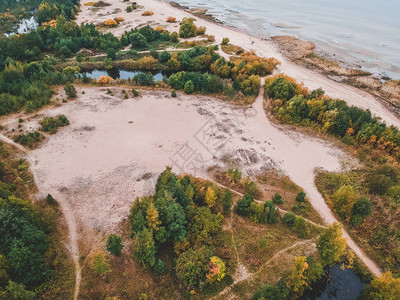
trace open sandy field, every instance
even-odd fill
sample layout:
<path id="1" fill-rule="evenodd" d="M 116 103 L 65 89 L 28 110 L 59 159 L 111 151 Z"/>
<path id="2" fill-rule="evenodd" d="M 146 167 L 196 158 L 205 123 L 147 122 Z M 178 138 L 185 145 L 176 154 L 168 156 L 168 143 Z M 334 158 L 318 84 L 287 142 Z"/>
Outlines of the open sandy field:
<path id="1" fill-rule="evenodd" d="M 275 43 L 271 40 L 261 39 L 225 25 L 222 25 L 205 19 L 197 18 L 196 25 L 207 27 L 207 34 L 215 35 L 216 43 L 220 43 L 224 37 L 228 37 L 232 43 L 241 47 L 246 50 L 254 50 L 257 55 L 264 57 L 274 57 L 281 61 L 278 71 L 293 77 L 310 89 L 323 88 L 329 96 L 342 99 L 350 104 L 361 108 L 368 109 L 388 124 L 400 127 L 400 120 L 388 109 L 371 94 L 350 86 L 336 82 L 317 72 L 295 64 L 283 56 Z M 152 26 L 161 26 L 170 31 L 178 31 L 180 21 L 185 17 L 194 17 L 189 12 L 173 7 L 167 2 L 160 0 L 137 0 L 138 9 L 130 13 L 125 12 L 125 8 L 132 2 L 124 2 L 121 0 L 107 0 L 112 5 L 93 11 L 93 7 L 81 5 L 82 12 L 79 13 L 76 21 L 78 24 L 87 22 L 97 24 L 102 24 L 105 20 L 114 18 L 118 16 L 122 17 L 126 20 L 121 23 L 119 27 L 108 30 L 117 35 L 122 35 L 124 31 L 140 26 L 148 24 Z M 169 15 L 176 18 L 179 23 L 167 23 L 166 19 Z M 147 10 L 155 13 L 151 16 L 144 17 L 140 15 Z M 82 4 L 86 2 L 82 0 Z"/>

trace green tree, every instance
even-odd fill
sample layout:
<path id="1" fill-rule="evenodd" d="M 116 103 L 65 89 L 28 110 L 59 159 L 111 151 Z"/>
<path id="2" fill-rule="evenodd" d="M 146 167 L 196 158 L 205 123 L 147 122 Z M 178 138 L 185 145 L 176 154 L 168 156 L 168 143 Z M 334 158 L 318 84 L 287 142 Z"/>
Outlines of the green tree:
<path id="1" fill-rule="evenodd" d="M 268 212 L 267 221 L 268 224 L 273 224 L 277 223 L 277 214 L 275 206 L 272 201 L 266 201 L 264 204 L 264 209 L 268 208 Z"/>
<path id="2" fill-rule="evenodd" d="M 146 228 L 145 228 L 136 235 L 134 242 L 133 249 L 134 253 L 138 260 L 142 261 L 145 267 L 153 267 L 155 263 L 155 258 L 156 250 L 152 231 Z"/>
<path id="3" fill-rule="evenodd" d="M 204 246 L 197 249 L 191 248 L 181 254 L 177 259 L 175 268 L 177 277 L 180 284 L 189 289 L 195 288 L 199 286 L 201 282 L 205 282 L 208 269 L 208 261 L 213 255 L 212 251 L 208 248 Z"/>
<path id="4" fill-rule="evenodd" d="M 155 263 L 154 270 L 155 274 L 159 276 L 159 275 L 163 275 L 167 273 L 167 268 L 164 262 L 160 259 L 159 258 L 156 264 Z"/>
<path id="5" fill-rule="evenodd" d="M 94 273 L 94 274 L 102 276 L 104 276 L 111 272 L 111 270 L 106 258 L 106 255 L 101 251 L 97 251 L 94 255 L 92 259 L 92 269 Z"/>
<path id="6" fill-rule="evenodd" d="M 285 223 L 288 227 L 292 227 L 294 224 L 296 218 L 295 214 L 291 212 L 288 212 L 284 215 L 283 219 L 284 225 Z"/>
<path id="7" fill-rule="evenodd" d="M 279 193 L 275 193 L 274 197 L 272 199 L 273 203 L 276 204 L 283 204 L 283 200 L 281 195 Z"/>
<path id="8" fill-rule="evenodd" d="M 296 201 L 299 202 L 305 202 L 306 196 L 307 195 L 303 192 L 299 192 L 297 196 L 296 197 Z"/>
<path id="9" fill-rule="evenodd" d="M 140 48 L 138 49 L 146 48 L 147 46 L 147 40 L 145 36 L 144 36 L 140 33 L 135 32 L 130 35 L 129 36 L 129 41 L 131 42 L 132 48 Z"/>
<path id="10" fill-rule="evenodd" d="M 68 83 L 64 86 L 64 88 L 65 92 L 67 96 L 67 97 L 71 99 L 76 98 L 77 94 L 77 92 L 75 88 L 72 84 Z"/>
<path id="11" fill-rule="evenodd" d="M 340 261 L 341 257 L 345 254 L 346 248 L 346 240 L 343 236 L 341 227 L 339 223 L 335 223 L 325 229 L 321 234 L 317 242 L 317 248 L 322 260 L 325 265 L 331 265 Z"/>
<path id="12" fill-rule="evenodd" d="M 301 238 L 305 238 L 308 237 L 309 233 L 309 231 L 308 229 L 304 218 L 299 216 L 296 216 L 294 222 L 293 221 L 293 226 L 292 228 L 295 233 Z"/>
<path id="13" fill-rule="evenodd" d="M 171 58 L 171 54 L 169 52 L 165 51 L 161 52 L 158 58 L 159 62 L 164 63 L 168 62 Z"/>
<path id="14" fill-rule="evenodd" d="M 34 300 L 36 297 L 35 293 L 31 291 L 26 290 L 25 285 L 21 284 L 11 281 L 10 280 L 4 292 L 3 293 L 0 288 L 0 292 L 0 299 L 15 300 Z"/>
<path id="15" fill-rule="evenodd" d="M 276 99 L 287 100 L 291 99 L 294 95 L 296 89 L 296 85 L 295 85 L 283 77 L 279 77 L 270 84 L 270 85 L 266 87 L 266 91 L 269 97 Z"/>
<path id="16" fill-rule="evenodd" d="M 250 206 L 253 201 L 254 203 L 254 198 L 251 196 L 247 194 L 245 194 L 237 203 L 235 207 L 235 212 L 239 215 L 244 216 L 248 216 L 250 211 Z"/>
<path id="17" fill-rule="evenodd" d="M 266 284 L 264 285 L 262 285 L 260 289 L 253 295 L 251 299 L 254 300 L 281 300 L 284 298 L 283 297 L 278 287 Z"/>
<path id="18" fill-rule="evenodd" d="M 184 86 L 184 92 L 187 94 L 191 94 L 193 93 L 195 89 L 192 81 L 190 80 L 186 82 Z"/>
<path id="19" fill-rule="evenodd" d="M 115 60 L 117 57 L 116 53 L 117 55 L 117 53 L 115 49 L 113 48 L 109 48 L 107 51 L 107 58 L 112 59 L 110 60 Z"/>
<path id="20" fill-rule="evenodd" d="M 233 194 L 231 190 L 227 188 L 223 190 L 221 198 L 222 198 L 222 203 L 223 211 L 225 214 L 229 212 L 233 204 Z"/>
<path id="21" fill-rule="evenodd" d="M 360 197 L 354 205 L 352 209 L 350 221 L 355 226 L 361 224 L 366 217 L 371 214 L 371 201 L 364 197 Z"/>
<path id="22" fill-rule="evenodd" d="M 197 27 L 194 25 L 194 20 L 196 19 L 190 18 L 183 18 L 182 23 L 181 21 L 179 32 L 179 36 L 183 38 L 193 37 L 196 36 Z"/>
<path id="23" fill-rule="evenodd" d="M 113 255 L 116 256 L 120 256 L 121 252 L 121 251 L 123 248 L 121 237 L 115 234 L 110 234 L 108 237 L 106 244 L 106 247 L 109 252 Z"/>

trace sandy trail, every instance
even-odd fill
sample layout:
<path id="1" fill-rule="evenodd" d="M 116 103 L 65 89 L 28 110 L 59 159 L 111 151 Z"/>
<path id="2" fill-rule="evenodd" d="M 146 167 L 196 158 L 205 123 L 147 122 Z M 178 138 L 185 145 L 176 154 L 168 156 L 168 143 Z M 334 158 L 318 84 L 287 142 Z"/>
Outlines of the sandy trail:
<path id="1" fill-rule="evenodd" d="M 379 117 L 389 125 L 394 125 L 400 128 L 400 120 L 379 102 L 375 97 L 368 93 L 353 87 L 333 81 L 326 76 L 293 63 L 282 55 L 276 45 L 272 40 L 261 39 L 234 28 L 212 22 L 205 19 L 197 18 L 196 25 L 207 27 L 207 34 L 215 35 L 216 43 L 221 43 L 224 37 L 228 37 L 232 43 L 241 47 L 247 50 L 254 50 L 257 55 L 265 57 L 275 57 L 283 63 L 278 67 L 279 71 L 293 77 L 310 89 L 323 88 L 330 97 L 344 99 L 348 104 L 357 106 L 364 109 L 368 109 L 375 115 Z M 107 0 L 112 5 L 99 10 L 97 12 L 93 12 L 91 7 L 81 6 L 82 11 L 77 16 L 77 23 L 90 22 L 97 24 L 102 24 L 105 20 L 119 16 L 123 17 L 125 21 L 121 23 L 119 27 L 107 30 L 114 34 L 121 35 L 126 31 L 141 25 L 148 24 L 152 26 L 156 26 L 160 25 L 172 32 L 179 30 L 179 22 L 185 17 L 196 17 L 185 11 L 171 6 L 169 3 L 161 0 L 136 0 L 140 8 L 129 14 L 125 10 L 127 4 L 118 0 Z M 146 10 L 154 11 L 154 15 L 147 17 L 142 17 L 141 13 Z M 178 23 L 167 23 L 165 19 L 169 16 L 176 17 Z"/>

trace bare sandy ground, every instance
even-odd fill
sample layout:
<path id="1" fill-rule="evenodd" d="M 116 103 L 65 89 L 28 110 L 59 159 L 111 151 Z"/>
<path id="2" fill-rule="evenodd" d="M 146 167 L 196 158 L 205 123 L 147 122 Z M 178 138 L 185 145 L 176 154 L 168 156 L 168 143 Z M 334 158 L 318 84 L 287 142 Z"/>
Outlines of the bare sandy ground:
<path id="1" fill-rule="evenodd" d="M 247 50 L 254 50 L 257 55 L 265 57 L 275 57 L 283 63 L 278 67 L 278 72 L 283 72 L 301 82 L 310 89 L 323 88 L 330 97 L 343 99 L 351 105 L 354 105 L 364 109 L 370 109 L 373 114 L 379 117 L 389 125 L 394 125 L 400 128 L 400 120 L 379 102 L 375 97 L 368 93 L 350 86 L 336 82 L 317 72 L 295 64 L 290 61 L 283 56 L 276 45 L 272 40 L 264 40 L 250 35 L 237 29 L 222 25 L 203 19 L 197 18 L 196 25 L 207 27 L 207 34 L 211 34 L 215 36 L 217 44 L 221 42 L 223 37 L 228 37 L 232 43 L 241 47 Z M 77 16 L 77 23 L 88 22 L 99 24 L 108 19 L 120 16 L 126 20 L 117 28 L 108 30 L 119 36 L 126 30 L 148 23 L 153 26 L 161 25 L 170 31 L 178 31 L 178 23 L 167 23 L 165 19 L 169 16 L 176 17 L 177 21 L 181 21 L 185 17 L 194 17 L 190 13 L 173 7 L 169 4 L 161 0 L 136 0 L 140 8 L 128 14 L 125 9 L 130 2 L 123 2 L 119 0 L 107 0 L 106 2 L 112 5 L 93 12 L 91 7 L 81 6 L 82 11 Z M 144 10 L 154 11 L 154 15 L 147 17 L 140 16 Z"/>
<path id="2" fill-rule="evenodd" d="M 114 231 L 119 223 L 128 215 L 130 207 L 136 197 L 152 193 L 157 176 L 169 164 L 176 173 L 190 173 L 204 178 L 208 177 L 207 169 L 212 166 L 226 167 L 237 166 L 250 176 L 274 167 L 287 174 L 293 181 L 304 189 L 313 205 L 328 225 L 335 222 L 335 218 L 314 185 L 314 172 L 317 167 L 330 171 L 339 171 L 342 167 L 355 162 L 342 151 L 319 139 L 286 130 L 271 123 L 264 114 L 262 90 L 252 108 L 235 107 L 205 96 L 191 96 L 179 94 L 177 98 L 171 98 L 169 92 L 155 91 L 143 92 L 140 98 L 123 99 L 121 88 L 112 88 L 113 95 L 106 94 L 106 88 L 94 87 L 80 87 L 78 99 L 62 106 L 41 111 L 45 115 L 65 114 L 72 124 L 50 137 L 44 145 L 28 154 L 34 176 L 42 196 L 51 193 L 60 203 L 70 227 L 70 248 L 74 256 L 78 256 L 77 242 L 82 229 L 88 229 L 104 234 Z M 345 232 L 350 246 L 371 268 L 374 273 L 379 274 L 379 268 L 367 258 Z"/>

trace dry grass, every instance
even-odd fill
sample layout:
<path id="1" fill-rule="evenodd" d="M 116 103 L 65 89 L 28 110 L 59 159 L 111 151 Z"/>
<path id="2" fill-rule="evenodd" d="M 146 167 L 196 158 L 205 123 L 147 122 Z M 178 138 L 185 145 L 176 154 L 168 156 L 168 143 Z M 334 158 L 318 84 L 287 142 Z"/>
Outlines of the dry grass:
<path id="1" fill-rule="evenodd" d="M 244 49 L 238 46 L 230 44 L 226 44 L 228 45 L 221 45 L 221 47 L 222 51 L 228 54 L 233 55 L 238 55 L 244 52 Z"/>
<path id="2" fill-rule="evenodd" d="M 92 6 L 98 3 L 99 2 L 93 1 L 92 2 L 88 2 L 84 3 L 84 6 Z"/>

